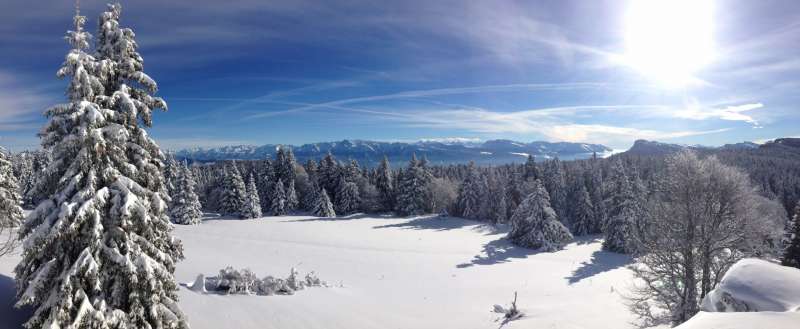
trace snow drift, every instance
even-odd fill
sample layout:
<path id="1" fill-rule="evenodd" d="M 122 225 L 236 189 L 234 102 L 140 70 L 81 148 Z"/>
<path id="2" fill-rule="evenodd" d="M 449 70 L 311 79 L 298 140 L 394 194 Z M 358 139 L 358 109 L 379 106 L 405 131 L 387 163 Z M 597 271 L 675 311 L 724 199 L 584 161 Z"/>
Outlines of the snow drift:
<path id="1" fill-rule="evenodd" d="M 735 264 L 725 275 L 717 288 L 710 292 L 704 299 L 701 306 L 702 311 L 685 323 L 677 327 L 681 329 L 708 329 L 723 328 L 727 329 L 764 328 L 796 328 L 800 320 L 800 270 L 771 263 L 766 261 L 755 259 L 743 259 Z"/>

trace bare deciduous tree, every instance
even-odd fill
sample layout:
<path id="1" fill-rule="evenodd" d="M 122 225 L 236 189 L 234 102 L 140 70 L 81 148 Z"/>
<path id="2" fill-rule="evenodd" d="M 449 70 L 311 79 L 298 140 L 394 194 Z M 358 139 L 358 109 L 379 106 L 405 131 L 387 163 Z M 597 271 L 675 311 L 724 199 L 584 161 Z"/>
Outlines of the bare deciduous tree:
<path id="1" fill-rule="evenodd" d="M 780 234 L 781 214 L 773 210 L 781 206 L 758 195 L 747 175 L 737 169 L 724 165 L 713 157 L 700 159 L 693 153 L 687 151 L 675 155 L 668 159 L 668 166 L 647 206 L 650 220 L 647 236 L 638 239 L 640 253 L 637 264 L 632 266 L 636 279 L 630 299 L 630 307 L 640 318 L 644 327 L 665 324 L 677 325 L 686 321 L 698 312 L 700 302 L 705 295 L 718 284 L 726 270 L 739 259 L 751 255 L 758 255 L 767 251 L 768 241 Z"/>

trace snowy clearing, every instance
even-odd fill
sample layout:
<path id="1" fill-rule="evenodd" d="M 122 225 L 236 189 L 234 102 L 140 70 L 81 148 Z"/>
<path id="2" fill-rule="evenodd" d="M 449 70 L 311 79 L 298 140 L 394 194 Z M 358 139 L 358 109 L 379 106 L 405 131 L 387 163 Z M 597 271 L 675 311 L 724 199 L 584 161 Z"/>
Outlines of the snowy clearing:
<path id="1" fill-rule="evenodd" d="M 270 275 L 287 276 L 290 268 L 296 267 L 303 271 L 317 271 L 333 288 L 303 290 L 292 296 L 246 296 L 202 295 L 181 286 L 180 304 L 195 329 L 214 328 L 498 328 L 501 315 L 492 312 L 494 304 L 508 305 L 517 291 L 519 295 L 517 305 L 526 316 L 503 327 L 510 328 L 631 328 L 633 319 L 619 294 L 626 286 L 631 274 L 623 267 L 630 261 L 627 256 L 601 251 L 599 242 L 587 238 L 568 245 L 565 250 L 552 253 L 539 253 L 513 246 L 504 239 L 505 233 L 477 222 L 454 218 L 421 217 L 415 218 L 380 218 L 355 215 L 334 220 L 300 216 L 270 217 L 254 220 L 207 220 L 199 226 L 176 226 L 175 234 L 183 240 L 186 258 L 178 267 L 175 278 L 183 282 L 192 282 L 198 273 L 211 274 L 228 265 Z M 16 328 L 25 315 L 9 308 L 13 301 L 13 282 L 11 270 L 19 258 L 14 254 L 0 259 L 0 317 L 5 328 Z"/>

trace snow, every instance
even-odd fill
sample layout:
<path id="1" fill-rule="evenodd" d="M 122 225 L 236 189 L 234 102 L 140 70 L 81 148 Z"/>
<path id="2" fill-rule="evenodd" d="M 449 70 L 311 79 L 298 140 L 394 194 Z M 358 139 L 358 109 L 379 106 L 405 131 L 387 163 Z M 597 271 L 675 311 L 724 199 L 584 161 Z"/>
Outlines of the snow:
<path id="1" fill-rule="evenodd" d="M 798 269 L 773 264 L 763 260 L 755 259 L 745 259 L 736 263 L 724 276 L 719 286 L 715 289 L 704 299 L 702 306 L 703 311 L 718 312 L 733 311 L 729 305 L 725 305 L 724 301 L 731 298 L 747 309 L 753 311 L 772 311 L 777 312 L 800 311 L 800 273 Z"/>
<path id="2" fill-rule="evenodd" d="M 183 241 L 186 259 L 178 264 L 176 278 L 182 282 L 179 304 L 194 328 L 497 328 L 501 315 L 493 312 L 493 304 L 508 305 L 518 291 L 517 305 L 525 317 L 505 324 L 504 328 L 633 328 L 633 318 L 620 295 L 630 286 L 631 274 L 625 267 L 631 261 L 627 256 L 603 251 L 597 237 L 579 238 L 559 252 L 541 253 L 511 245 L 505 238 L 506 231 L 476 222 L 453 217 L 446 218 L 430 217 L 398 218 L 357 214 L 332 220 L 305 216 L 267 217 L 253 220 L 207 219 L 200 225 L 175 227 L 175 234 Z M 214 274 L 226 266 L 248 268 L 257 273 L 281 275 L 294 266 L 304 273 L 314 271 L 329 283 L 332 288 L 307 290 L 291 296 L 255 296 L 203 294 L 192 290 L 200 274 Z M 680 329 L 709 328 L 793 328 L 800 320 L 799 312 L 719 313 L 702 312 Z M 0 257 L 0 328 L 18 328 L 29 313 L 13 309 L 13 267 L 19 260 L 18 253 Z M 773 284 L 785 284 L 784 280 L 799 281 L 790 274 L 778 276 L 754 275 L 757 290 L 776 292 L 770 296 L 753 294 L 742 300 L 757 300 L 762 297 L 780 301 L 781 309 L 796 307 L 798 294 L 782 285 L 778 290 Z M 762 273 L 775 265 L 752 260 L 732 268 L 731 273 Z M 730 274 L 719 289 L 728 289 L 740 281 Z"/>
<path id="3" fill-rule="evenodd" d="M 629 328 L 632 319 L 615 289 L 623 288 L 630 275 L 616 255 L 600 251 L 599 243 L 573 244 L 560 252 L 535 254 L 529 250 L 512 246 L 505 241 L 503 232 L 469 221 L 456 218 L 443 219 L 427 217 L 413 219 L 373 218 L 355 215 L 346 220 L 329 220 L 305 217 L 271 217 L 261 220 L 235 221 L 209 221 L 194 227 L 176 226 L 176 233 L 184 242 L 186 260 L 178 264 L 176 278 L 191 283 L 199 273 L 214 273 L 228 264 L 236 268 L 248 267 L 256 273 L 284 273 L 288 268 L 296 267 L 305 272 L 314 271 L 335 287 L 328 289 L 315 289 L 291 296 L 222 296 L 200 295 L 182 287 L 180 304 L 194 328 L 481 328 L 500 326 L 491 306 L 510 302 L 515 290 L 519 293 L 518 305 L 527 317 L 508 324 L 509 328 L 543 327 L 574 328 Z M 564 310 L 571 310 L 572 317 L 564 319 Z M 225 310 L 225 316 L 219 316 L 219 310 Z"/>
<path id="4" fill-rule="evenodd" d="M 702 307 L 703 311 L 682 325 L 677 327 L 681 329 L 693 329 L 700 328 L 704 329 L 775 328 L 796 328 L 800 320 L 800 270 L 771 263 L 763 260 L 753 259 L 744 259 L 733 265 L 730 270 L 726 273 L 718 287 L 711 292 L 703 301 Z M 740 309 L 747 308 L 750 312 L 734 312 L 733 303 Z"/>
<path id="5" fill-rule="evenodd" d="M 289 268 L 296 267 L 302 272 L 315 272 L 333 287 L 325 289 L 313 289 L 291 296 L 237 296 L 203 295 L 181 286 L 179 303 L 194 329 L 217 328 L 492 328 L 499 327 L 498 314 L 492 312 L 493 305 L 510 303 L 516 290 L 519 294 L 517 305 L 526 316 L 503 327 L 510 328 L 632 328 L 633 317 L 629 314 L 618 291 L 623 290 L 630 279 L 626 256 L 601 251 L 599 242 L 587 238 L 568 245 L 564 250 L 552 253 L 539 253 L 513 246 L 504 239 L 506 231 L 463 219 L 430 217 L 399 218 L 352 215 L 334 220 L 303 216 L 269 217 L 253 220 L 207 220 L 201 225 L 190 226 L 176 225 L 174 233 L 183 240 L 186 259 L 178 264 L 176 278 L 183 283 L 193 283 L 199 274 L 215 274 L 222 267 L 249 268 L 257 273 L 284 274 Z M 14 255 L 0 258 L 0 326 L 15 328 L 25 317 L 10 308 L 13 297 L 13 267 L 20 258 Z"/>
<path id="6" fill-rule="evenodd" d="M 762 328 L 767 329 L 792 328 L 796 328 L 800 322 L 800 312 L 734 312 L 723 313 L 701 312 L 685 323 L 675 328 L 678 329 L 755 329 Z"/>

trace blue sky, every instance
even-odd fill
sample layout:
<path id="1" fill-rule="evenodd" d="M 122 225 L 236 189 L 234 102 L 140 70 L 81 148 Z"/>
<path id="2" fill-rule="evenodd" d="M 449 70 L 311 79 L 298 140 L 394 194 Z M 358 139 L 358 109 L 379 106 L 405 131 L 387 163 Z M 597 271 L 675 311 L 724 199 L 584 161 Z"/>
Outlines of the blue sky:
<path id="1" fill-rule="evenodd" d="M 159 93 L 170 105 L 169 111 L 157 114 L 151 133 L 166 149 L 237 144 L 300 143 L 346 139 L 401 141 L 442 138 L 538 140 L 600 143 L 626 149 L 637 138 L 679 143 L 714 145 L 800 135 L 800 74 L 800 1 L 711 0 L 708 7 L 688 6 L 667 9 L 657 2 L 634 5 L 631 1 L 316 1 L 293 0 L 165 1 L 123 1 L 122 25 L 134 28 L 147 71 L 159 84 Z M 0 22 L 0 145 L 16 150 L 38 147 L 36 133 L 45 120 L 40 113 L 51 105 L 63 101 L 64 82 L 54 76 L 68 49 L 61 36 L 70 27 L 73 2 L 5 0 Z M 81 8 L 92 31 L 105 2 L 83 0 Z M 713 44 L 711 59 L 705 58 L 677 83 L 665 79 L 687 62 L 694 65 L 708 49 L 699 49 Z M 646 54 L 647 64 L 631 59 L 637 49 Z"/>

